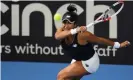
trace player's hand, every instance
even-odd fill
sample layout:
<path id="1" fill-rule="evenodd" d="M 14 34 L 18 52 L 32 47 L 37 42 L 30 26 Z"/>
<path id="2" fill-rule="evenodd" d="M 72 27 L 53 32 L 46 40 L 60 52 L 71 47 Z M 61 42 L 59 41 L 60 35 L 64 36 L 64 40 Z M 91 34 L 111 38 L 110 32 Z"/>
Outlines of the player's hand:
<path id="1" fill-rule="evenodd" d="M 77 28 L 77 32 L 83 32 L 87 31 L 87 30 L 86 26 L 81 26 Z"/>
<path id="2" fill-rule="evenodd" d="M 120 44 L 121 49 L 122 47 L 126 47 L 130 45 L 130 42 L 129 41 L 125 41 Z"/>

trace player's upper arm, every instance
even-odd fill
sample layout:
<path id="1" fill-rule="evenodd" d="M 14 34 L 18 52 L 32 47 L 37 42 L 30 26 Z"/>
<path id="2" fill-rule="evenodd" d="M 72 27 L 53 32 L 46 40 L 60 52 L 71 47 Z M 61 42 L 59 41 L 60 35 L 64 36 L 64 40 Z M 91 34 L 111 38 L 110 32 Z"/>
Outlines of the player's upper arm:
<path id="1" fill-rule="evenodd" d="M 96 43 L 101 43 L 101 42 L 100 38 L 96 36 L 90 32 L 86 31 L 85 33 L 84 31 L 83 38 L 89 42 Z"/>

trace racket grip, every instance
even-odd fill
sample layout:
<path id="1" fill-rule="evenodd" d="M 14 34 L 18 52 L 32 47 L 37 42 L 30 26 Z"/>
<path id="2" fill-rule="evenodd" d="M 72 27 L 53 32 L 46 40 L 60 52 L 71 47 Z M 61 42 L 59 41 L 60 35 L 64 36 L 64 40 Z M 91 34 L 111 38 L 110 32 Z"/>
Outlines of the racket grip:
<path id="1" fill-rule="evenodd" d="M 86 26 L 88 28 L 94 25 L 94 23 L 91 23 Z"/>

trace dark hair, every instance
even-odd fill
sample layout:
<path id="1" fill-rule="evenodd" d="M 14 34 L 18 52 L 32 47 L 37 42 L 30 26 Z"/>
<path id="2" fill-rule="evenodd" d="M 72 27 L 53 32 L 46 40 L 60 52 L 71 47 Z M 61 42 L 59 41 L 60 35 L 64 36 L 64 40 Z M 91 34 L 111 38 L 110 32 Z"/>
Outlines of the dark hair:
<path id="1" fill-rule="evenodd" d="M 67 7 L 67 9 L 69 12 L 73 12 L 76 11 L 77 13 L 77 9 L 75 5 L 71 4 Z"/>
<path id="2" fill-rule="evenodd" d="M 71 23 L 76 23 L 78 19 L 77 10 L 76 6 L 72 4 L 70 4 L 67 8 L 68 11 L 63 15 L 62 22 L 69 21 Z M 75 11 L 76 11 L 76 12 L 75 13 Z"/>

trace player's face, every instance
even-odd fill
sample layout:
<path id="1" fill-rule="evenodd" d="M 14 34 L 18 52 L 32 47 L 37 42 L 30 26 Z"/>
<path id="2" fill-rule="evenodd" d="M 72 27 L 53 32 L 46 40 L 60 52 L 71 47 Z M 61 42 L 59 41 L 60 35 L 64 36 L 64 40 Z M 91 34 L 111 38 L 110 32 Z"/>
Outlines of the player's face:
<path id="1" fill-rule="evenodd" d="M 75 27 L 75 24 L 73 23 L 68 22 L 70 21 L 67 21 L 63 22 L 63 23 L 65 27 L 65 29 L 68 29 L 69 30 Z"/>

